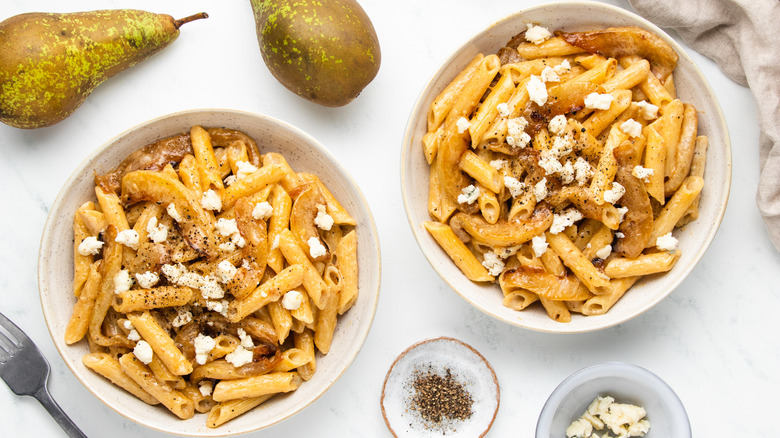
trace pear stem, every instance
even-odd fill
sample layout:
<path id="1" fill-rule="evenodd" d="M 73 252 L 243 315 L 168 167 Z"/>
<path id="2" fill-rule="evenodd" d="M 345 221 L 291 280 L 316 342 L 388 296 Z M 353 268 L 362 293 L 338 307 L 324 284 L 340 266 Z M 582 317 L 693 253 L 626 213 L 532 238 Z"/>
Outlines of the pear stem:
<path id="1" fill-rule="evenodd" d="M 181 27 L 182 25 L 199 19 L 203 19 L 208 18 L 208 14 L 204 12 L 203 12 L 179 19 L 174 21 L 174 25 L 177 29 Z"/>

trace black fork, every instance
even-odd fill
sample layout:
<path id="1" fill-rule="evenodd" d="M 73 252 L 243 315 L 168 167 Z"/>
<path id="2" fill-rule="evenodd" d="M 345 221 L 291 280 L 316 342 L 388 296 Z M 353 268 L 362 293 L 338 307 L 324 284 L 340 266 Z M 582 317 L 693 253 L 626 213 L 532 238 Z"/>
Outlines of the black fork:
<path id="1" fill-rule="evenodd" d="M 47 383 L 50 370 L 49 364 L 36 346 L 29 337 L 12 322 L 0 312 L 0 376 L 15 394 L 31 396 L 37 399 L 70 437 L 86 437 L 52 398 L 47 389 Z"/>

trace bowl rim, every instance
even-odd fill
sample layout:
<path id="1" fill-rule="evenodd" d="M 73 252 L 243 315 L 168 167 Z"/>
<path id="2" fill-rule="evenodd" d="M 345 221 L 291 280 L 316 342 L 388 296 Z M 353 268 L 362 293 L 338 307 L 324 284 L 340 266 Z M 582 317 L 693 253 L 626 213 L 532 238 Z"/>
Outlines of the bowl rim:
<path id="1" fill-rule="evenodd" d="M 482 312 L 500 321 L 522 328 L 545 333 L 587 333 L 612 327 L 631 320 L 643 314 L 652 308 L 678 288 L 700 261 L 711 244 L 722 222 L 728 203 L 732 177 L 732 152 L 730 136 L 722 108 L 710 84 L 698 66 L 686 51 L 684 47 L 658 26 L 634 12 L 617 6 L 590 0 L 569 0 L 532 6 L 510 14 L 496 21 L 469 37 L 445 59 L 421 89 L 408 118 L 403 137 L 400 161 L 400 179 L 402 199 L 408 222 L 417 243 L 429 264 L 443 281 L 463 299 Z M 720 130 L 723 138 L 722 146 L 725 157 L 726 178 L 723 182 L 723 196 L 718 205 L 713 224 L 704 237 L 700 249 L 695 253 L 689 265 L 677 267 L 678 279 L 669 285 L 666 292 L 655 297 L 642 309 L 620 319 L 605 318 L 601 323 L 584 328 L 572 328 L 571 323 L 561 323 L 553 329 L 529 325 L 524 318 L 508 319 L 479 304 L 472 299 L 469 293 L 459 290 L 438 265 L 432 262 L 433 252 L 423 244 L 425 232 L 413 221 L 411 201 L 408 195 L 411 191 L 406 165 L 412 154 L 420 152 L 411 144 L 414 136 L 415 115 L 430 104 L 424 100 L 428 91 L 459 54 L 496 27 L 521 18 L 526 14 L 545 9 L 555 9 L 564 7 L 586 7 L 600 10 L 625 18 L 637 21 L 645 28 L 655 33 L 674 48 L 678 55 L 688 63 L 698 82 L 704 87 L 707 96 L 711 96 L 715 110 L 713 130 Z M 477 283 L 472 283 L 476 287 L 480 287 Z"/>
<path id="2" fill-rule="evenodd" d="M 654 391 L 673 412 L 677 412 L 679 418 L 687 429 L 687 437 L 691 437 L 690 421 L 685 408 L 679 397 L 669 384 L 654 373 L 643 367 L 632 363 L 617 361 L 610 361 L 591 365 L 574 372 L 564 379 L 552 392 L 543 406 L 538 419 L 534 438 L 549 438 L 549 427 L 560 405 L 572 391 L 584 383 L 593 379 L 614 376 L 617 369 L 622 377 L 626 377 L 635 382 L 648 382 Z"/>
<path id="3" fill-rule="evenodd" d="M 249 111 L 221 108 L 198 108 L 170 113 L 136 124 L 107 140 L 87 155 L 74 169 L 62 184 L 50 208 L 45 221 L 38 248 L 37 267 L 37 281 L 39 300 L 49 335 L 60 357 L 79 383 L 104 404 L 123 417 L 136 423 L 157 431 L 195 437 L 218 437 L 239 435 L 265 429 L 285 421 L 314 403 L 328 391 L 346 372 L 360 353 L 371 330 L 378 306 L 381 287 L 381 249 L 375 219 L 365 196 L 354 178 L 346 169 L 330 150 L 308 133 L 289 123 L 274 117 Z M 230 432 L 220 432 L 226 428 L 209 428 L 206 433 L 196 433 L 170 430 L 159 425 L 155 422 L 133 417 L 107 401 L 105 396 L 83 380 L 78 372 L 66 358 L 66 348 L 72 348 L 59 340 L 61 333 L 55 333 L 49 315 L 50 310 L 44 303 L 46 273 L 43 268 L 46 264 L 44 257 L 52 239 L 53 227 L 51 222 L 57 219 L 51 213 L 63 202 L 68 189 L 81 174 L 88 170 L 88 166 L 116 142 L 135 131 L 168 119 L 183 117 L 199 113 L 220 113 L 264 120 L 291 133 L 329 159 L 336 167 L 339 174 L 344 176 L 344 183 L 353 189 L 357 199 L 367 213 L 366 221 L 362 222 L 362 227 L 366 228 L 375 248 L 375 261 L 370 265 L 376 268 L 376 284 L 369 289 L 373 298 L 366 327 L 353 341 L 358 341 L 358 346 L 345 362 L 338 374 L 331 379 L 324 388 L 307 401 L 298 405 L 283 416 L 263 425 Z"/>

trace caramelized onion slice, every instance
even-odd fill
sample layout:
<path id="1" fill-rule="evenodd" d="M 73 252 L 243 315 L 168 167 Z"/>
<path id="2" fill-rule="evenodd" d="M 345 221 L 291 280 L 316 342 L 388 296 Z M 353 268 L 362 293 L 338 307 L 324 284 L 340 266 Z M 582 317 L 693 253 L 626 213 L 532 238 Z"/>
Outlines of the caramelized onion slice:
<path id="1" fill-rule="evenodd" d="M 624 56 L 637 55 L 648 60 L 651 65 L 651 70 L 660 80 L 664 80 L 674 69 L 678 60 L 678 56 L 674 49 L 658 35 L 638 27 L 619 27 L 587 32 L 566 33 L 562 32 L 557 34 L 570 44 L 581 48 L 591 53 L 596 53 L 606 57 L 617 58 Z"/>

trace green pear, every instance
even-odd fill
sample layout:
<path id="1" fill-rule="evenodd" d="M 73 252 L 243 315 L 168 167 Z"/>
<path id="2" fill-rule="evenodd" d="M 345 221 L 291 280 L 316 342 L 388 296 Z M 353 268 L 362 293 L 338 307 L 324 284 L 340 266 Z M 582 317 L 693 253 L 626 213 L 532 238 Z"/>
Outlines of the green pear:
<path id="1" fill-rule="evenodd" d="M 203 12 L 177 21 L 169 15 L 126 9 L 67 13 L 26 13 L 9 18 L 0 23 L 0 122 L 19 128 L 38 128 L 52 125 L 64 119 L 76 110 L 96 87 L 110 77 L 142 61 L 172 43 L 178 37 L 181 24 L 208 16 Z"/>
<path id="2" fill-rule="evenodd" d="M 354 99 L 375 77 L 380 67 L 381 57 L 379 44 L 375 30 L 367 14 L 355 0 L 251 0 L 256 24 L 256 30 L 262 56 L 267 66 L 276 79 L 287 88 L 302 97 L 319 104 L 332 107 L 345 105 Z"/>

